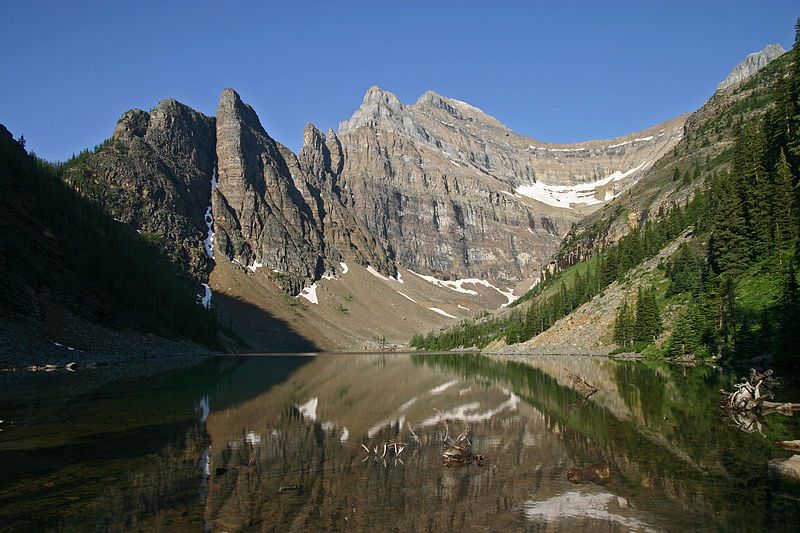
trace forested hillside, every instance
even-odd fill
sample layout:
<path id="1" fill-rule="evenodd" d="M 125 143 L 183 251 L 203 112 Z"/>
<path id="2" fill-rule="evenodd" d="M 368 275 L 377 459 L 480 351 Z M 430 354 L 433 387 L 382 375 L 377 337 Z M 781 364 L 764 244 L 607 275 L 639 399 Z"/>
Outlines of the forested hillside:
<path id="1" fill-rule="evenodd" d="M 60 180 L 60 173 L 80 159 L 60 165 L 52 165 L 26 153 L 23 140 L 17 141 L 5 127 L 0 126 L 0 219 L 3 230 L 0 234 L 0 285 L 0 317 L 45 335 L 47 331 L 77 329 L 75 324 L 53 324 L 54 321 L 86 321 L 116 330 L 133 330 L 169 338 L 188 340 L 214 348 L 219 347 L 216 319 L 212 313 L 196 302 L 199 286 L 186 272 L 178 269 L 161 255 L 157 248 L 127 226 L 116 221 L 95 204 L 79 195 Z"/>
<path id="2" fill-rule="evenodd" d="M 619 201 L 593 222 L 597 239 L 588 241 L 574 233 L 566 238 L 560 254 L 563 267 L 567 256 L 583 260 L 560 271 L 517 302 L 516 310 L 467 322 L 445 332 L 415 337 L 411 344 L 424 349 L 447 349 L 460 346 L 484 346 L 500 337 L 510 344 L 522 342 L 544 331 L 616 280 L 623 280 L 631 268 L 651 257 L 688 227 L 693 236 L 657 268 L 666 288 L 642 287 L 619 305 L 612 337 L 618 348 L 660 355 L 705 357 L 712 356 L 739 357 L 774 353 L 780 363 L 795 364 L 800 314 L 797 291 L 798 229 L 800 222 L 798 187 L 800 164 L 800 20 L 794 49 L 734 90 L 734 99 L 723 106 L 718 95 L 689 121 L 686 138 L 631 191 L 627 204 Z M 613 244 L 602 244 L 614 220 L 621 218 L 628 220 L 627 235 Z M 679 310 L 667 335 L 662 335 L 661 312 L 667 307 Z M 649 198 L 650 204 L 639 210 L 639 216 L 631 217 L 624 210 Z M 584 247 L 576 252 L 575 243 L 583 239 Z"/>

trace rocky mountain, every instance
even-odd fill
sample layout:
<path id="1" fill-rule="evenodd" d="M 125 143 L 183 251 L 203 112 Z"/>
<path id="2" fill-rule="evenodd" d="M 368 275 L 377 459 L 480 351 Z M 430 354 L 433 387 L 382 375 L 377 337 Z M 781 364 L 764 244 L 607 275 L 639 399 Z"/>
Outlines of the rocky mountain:
<path id="1" fill-rule="evenodd" d="M 598 209 L 636 182 L 682 138 L 685 116 L 618 139 L 563 145 L 545 143 L 513 132 L 491 116 L 463 102 L 428 91 L 413 105 L 404 105 L 392 93 L 372 87 L 353 116 L 325 135 L 310 123 L 305 129 L 303 147 L 297 155 L 270 137 L 255 112 L 231 88 L 222 92 L 215 118 L 207 117 L 169 99 L 148 113 L 135 109 L 123 114 L 111 139 L 66 174 L 71 185 L 100 204 L 117 219 L 148 237 L 206 286 L 199 298 L 207 306 L 216 293 L 215 304 L 232 310 L 241 301 L 294 324 L 298 314 L 311 313 L 317 323 L 334 319 L 335 345 L 344 347 L 353 294 L 361 294 L 360 288 L 328 289 L 352 269 L 355 279 L 379 278 L 378 288 L 363 295 L 366 310 L 398 296 L 417 305 L 406 324 L 377 323 L 374 327 L 400 341 L 428 321 L 439 324 L 512 301 L 515 287 L 528 288 L 570 227 L 584 215 Z M 303 296 L 308 302 L 300 312 L 271 291 L 274 285 L 288 297 Z M 418 278 L 398 291 L 403 274 Z"/>
<path id="2" fill-rule="evenodd" d="M 770 62 L 786 52 L 784 48 L 778 44 L 770 44 L 760 51 L 749 54 L 744 60 L 735 66 L 727 77 L 717 86 L 717 91 L 725 91 L 730 88 L 753 76 Z"/>
<path id="3" fill-rule="evenodd" d="M 264 266 L 279 276 L 274 277 L 290 294 L 298 294 L 305 284 L 334 274 L 342 268 L 340 264 L 348 258 L 393 275 L 395 268 L 388 258 L 386 250 L 342 204 L 336 181 L 336 172 L 341 156 L 337 138 L 332 133 L 327 140 L 310 124 L 305 131 L 305 144 L 299 158 L 284 146 L 269 137 L 252 108 L 244 103 L 232 89 L 226 89 L 221 96 L 217 112 L 217 128 L 218 180 L 212 200 L 214 245 L 228 259 L 253 271 Z"/>
<path id="4" fill-rule="evenodd" d="M 204 279 L 209 269 L 209 264 L 202 245 L 207 229 L 204 217 L 210 198 L 210 185 L 215 163 L 215 119 L 204 115 L 174 100 L 163 100 L 150 113 L 136 109 L 126 112 L 120 119 L 110 140 L 102 147 L 68 172 L 65 178 L 74 188 L 99 202 L 108 213 L 118 220 L 153 238 L 175 262 L 184 267 L 199 279 Z"/>
<path id="5" fill-rule="evenodd" d="M 344 163 L 340 178 L 349 206 L 356 210 L 372 232 L 386 240 L 401 264 L 413 270 L 442 277 L 489 279 L 506 283 L 534 276 L 571 224 L 583 214 L 597 208 L 640 178 L 648 168 L 682 136 L 683 117 L 625 137 L 570 145 L 547 144 L 513 132 L 482 111 L 463 102 L 427 91 L 414 105 L 404 105 L 392 94 L 373 86 L 366 94 L 360 107 L 351 118 L 341 124 L 339 133 L 344 153 Z"/>

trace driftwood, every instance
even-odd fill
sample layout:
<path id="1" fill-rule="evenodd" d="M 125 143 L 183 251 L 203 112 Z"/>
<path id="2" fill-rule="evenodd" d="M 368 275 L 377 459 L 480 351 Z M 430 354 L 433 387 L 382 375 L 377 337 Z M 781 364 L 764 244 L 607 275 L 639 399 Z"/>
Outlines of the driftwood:
<path id="1" fill-rule="evenodd" d="M 363 463 L 372 457 L 375 463 L 382 462 L 385 468 L 387 465 L 387 461 L 394 457 L 395 466 L 399 463 L 404 465 L 404 463 L 400 456 L 409 444 L 392 439 L 383 443 L 375 446 L 371 449 L 362 443 L 361 444 L 362 448 L 366 451 L 367 455 L 361 462 Z"/>
<path id="2" fill-rule="evenodd" d="M 780 379 L 774 376 L 772 370 L 768 370 L 763 373 L 751 369 L 748 377 L 743 379 L 734 386 L 735 391 L 729 392 L 721 388 L 720 392 L 723 397 L 720 404 L 722 409 L 727 412 L 736 425 L 742 430 L 749 433 L 756 431 L 762 434 L 762 425 L 766 424 L 764 416 L 777 413 L 787 416 L 792 416 L 794 410 L 800 410 L 800 403 L 779 403 L 770 401 L 774 396 L 774 392 L 781 384 Z"/>
<path id="3" fill-rule="evenodd" d="M 743 378 L 741 382 L 734 385 L 734 392 L 720 391 L 723 395 L 722 407 L 729 411 L 760 411 L 763 403 L 768 400 L 774 398 L 774 391 L 780 384 L 780 380 L 773 376 L 772 370 L 767 370 L 763 374 L 751 368 L 749 378 Z"/>
<path id="4" fill-rule="evenodd" d="M 473 454 L 472 445 L 468 437 L 471 428 L 468 424 L 459 435 L 455 439 L 451 438 L 448 424 L 441 412 L 435 410 L 441 421 L 444 427 L 445 432 L 442 441 L 444 446 L 443 457 L 445 465 L 468 465 L 474 462 L 479 466 L 483 465 L 484 458 L 483 454 Z"/>
<path id="5" fill-rule="evenodd" d="M 569 409 L 580 408 L 586 404 L 591 396 L 598 392 L 599 389 L 589 383 L 583 378 L 578 375 L 571 372 L 565 368 L 568 372 L 567 376 L 572 383 L 577 389 L 581 395 L 580 399 L 569 406 Z"/>
<path id="6" fill-rule="evenodd" d="M 800 450 L 800 440 L 793 440 L 789 441 L 778 441 L 776 444 L 790 450 Z"/>

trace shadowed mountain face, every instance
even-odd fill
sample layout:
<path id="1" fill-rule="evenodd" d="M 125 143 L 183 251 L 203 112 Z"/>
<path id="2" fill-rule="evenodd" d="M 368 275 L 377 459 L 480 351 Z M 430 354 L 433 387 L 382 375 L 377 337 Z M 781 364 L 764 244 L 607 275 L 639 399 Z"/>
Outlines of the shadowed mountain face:
<path id="1" fill-rule="evenodd" d="M 204 279 L 210 266 L 202 245 L 206 230 L 204 216 L 210 197 L 210 184 L 215 163 L 215 118 L 203 115 L 174 100 L 164 100 L 148 113 L 137 109 L 126 112 L 120 119 L 112 137 L 105 146 L 88 157 L 85 163 L 72 169 L 64 178 L 78 191 L 98 201 L 106 211 L 116 219 L 131 226 L 155 239 L 168 256 L 199 279 Z"/>

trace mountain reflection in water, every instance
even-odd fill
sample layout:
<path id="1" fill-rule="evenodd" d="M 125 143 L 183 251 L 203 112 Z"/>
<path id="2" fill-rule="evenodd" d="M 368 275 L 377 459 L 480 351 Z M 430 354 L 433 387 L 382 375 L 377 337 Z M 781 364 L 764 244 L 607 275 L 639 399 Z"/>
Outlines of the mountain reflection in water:
<path id="1" fill-rule="evenodd" d="M 786 529 L 800 517 L 798 499 L 766 480 L 766 461 L 786 455 L 769 442 L 800 435 L 795 418 L 772 419 L 765 436 L 741 433 L 716 408 L 722 377 L 708 369 L 683 369 L 578 357 L 538 357 L 525 364 L 473 355 L 354 354 L 311 357 L 217 357 L 198 366 L 140 380 L 121 379 L 111 385 L 99 377 L 79 388 L 70 381 L 82 376 L 38 376 L 9 383 L 0 399 L 1 415 L 15 424 L 0 435 L 0 530 L 282 531 L 353 530 L 425 531 L 564 530 L 645 531 Z M 482 465 L 443 466 L 439 411 L 456 434 L 469 424 L 472 449 L 486 457 Z M 568 481 L 566 471 L 591 465 L 603 465 L 610 478 Z M 600 390 L 585 402 L 569 376 L 577 374 Z M 402 452 L 382 450 L 392 439 L 404 443 Z"/>

